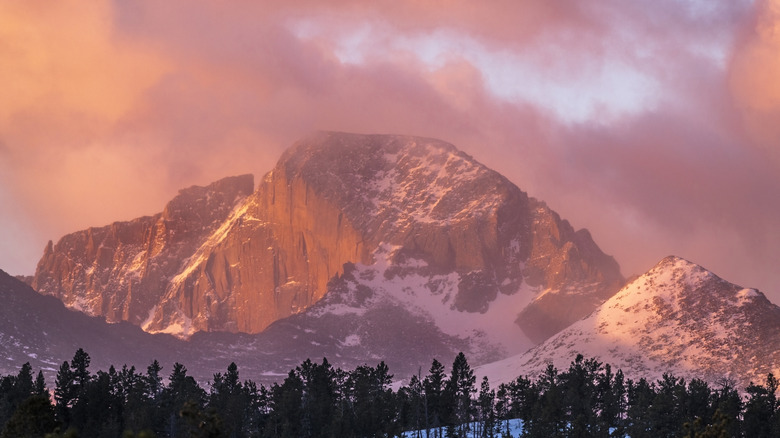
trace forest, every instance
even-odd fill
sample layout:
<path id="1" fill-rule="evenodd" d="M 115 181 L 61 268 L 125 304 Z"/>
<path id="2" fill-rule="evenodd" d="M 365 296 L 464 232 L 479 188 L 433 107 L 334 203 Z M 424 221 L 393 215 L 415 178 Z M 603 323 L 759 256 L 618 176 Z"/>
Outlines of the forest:
<path id="1" fill-rule="evenodd" d="M 540 375 L 533 378 L 522 376 L 493 388 L 485 377 L 479 383 L 463 352 L 456 356 L 449 370 L 435 358 L 426 375 L 414 376 L 402 386 L 394 385 L 393 375 L 383 361 L 375 366 L 363 365 L 347 371 L 332 366 L 325 358 L 321 363 L 306 360 L 290 372 L 284 380 L 266 387 L 249 380 L 240 381 L 237 364 L 231 363 L 224 373 L 216 373 L 205 389 L 188 374 L 185 366 L 177 362 L 165 378 L 160 364 L 154 360 L 144 372 L 126 366 L 91 372 L 89 354 L 79 348 L 70 361 L 64 361 L 57 372 L 54 389 L 48 388 L 43 373 L 24 363 L 18 373 L 0 377 L 0 437 L 118 437 L 129 438 L 174 437 L 396 437 L 438 438 L 449 437 L 717 437 L 780 437 L 780 415 L 776 393 L 779 381 L 770 373 L 762 383 L 751 383 L 741 394 L 732 381 L 724 380 L 713 387 L 699 379 L 687 381 L 668 374 L 656 381 L 627 379 L 621 371 L 595 360 L 577 356 L 565 371 L 550 366 Z M 523 425 L 519 430 L 510 426 L 510 421 Z"/>

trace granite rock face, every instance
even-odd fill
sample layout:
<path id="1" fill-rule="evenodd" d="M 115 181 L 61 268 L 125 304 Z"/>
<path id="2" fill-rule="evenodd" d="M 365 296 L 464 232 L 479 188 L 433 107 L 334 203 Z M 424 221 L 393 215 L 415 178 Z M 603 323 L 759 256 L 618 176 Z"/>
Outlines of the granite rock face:
<path id="1" fill-rule="evenodd" d="M 344 274 L 344 264 L 372 265 L 380 252 L 390 265 L 383 275 L 408 268 L 410 260 L 419 260 L 425 268 L 416 268 L 415 275 L 453 275 L 457 282 L 447 304 L 458 313 L 485 313 L 499 296 L 516 294 L 522 289 L 535 291 L 533 298 L 515 311 L 518 326 L 537 343 L 596 308 L 624 283 L 617 263 L 599 249 L 586 230 L 576 231 L 543 203 L 530 197 L 501 175 L 489 169 L 447 143 L 432 139 L 385 135 L 362 135 L 324 132 L 305 138 L 289 149 L 253 192 L 251 176 L 228 178 L 204 188 L 195 187 L 182 191 L 161 214 L 70 234 L 46 248 L 32 284 L 39 292 L 60 297 L 68 306 L 115 321 L 126 320 L 154 333 L 161 332 L 187 337 L 198 331 L 260 332 L 275 321 L 302 312 L 323 298 L 332 283 Z"/>
<path id="2" fill-rule="evenodd" d="M 149 313 L 159 301 L 171 278 L 178 273 L 183 262 L 196 250 L 203 239 L 219 228 L 237 204 L 253 191 L 253 176 L 245 175 L 223 179 L 205 187 L 194 186 L 183 190 L 165 207 L 163 212 L 150 217 L 142 217 L 126 222 L 116 222 L 108 226 L 91 228 L 66 235 L 55 245 L 49 242 L 37 267 L 31 286 L 40 293 L 57 297 L 69 307 L 94 316 L 104 316 L 109 322 L 128 321 L 139 326 L 149 317 Z"/>

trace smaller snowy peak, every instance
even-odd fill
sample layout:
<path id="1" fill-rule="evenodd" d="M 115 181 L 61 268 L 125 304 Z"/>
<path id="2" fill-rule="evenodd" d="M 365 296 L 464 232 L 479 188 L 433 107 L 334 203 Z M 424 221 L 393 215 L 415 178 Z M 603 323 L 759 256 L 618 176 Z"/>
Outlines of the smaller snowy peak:
<path id="1" fill-rule="evenodd" d="M 754 289 L 746 289 L 728 282 L 702 267 L 679 257 L 669 256 L 649 271 L 628 284 L 591 314 L 524 354 L 485 367 L 483 373 L 499 380 L 524 375 L 536 375 L 550 363 L 563 370 L 577 354 L 595 358 L 623 370 L 628 377 L 655 380 L 668 372 L 687 379 L 696 377 L 714 383 L 725 378 L 733 379 L 744 387 L 751 381 L 762 381 L 766 374 L 780 370 L 780 308 L 768 301 L 762 293 Z"/>
<path id="2" fill-rule="evenodd" d="M 671 255 L 663 259 L 644 276 L 647 277 L 656 277 L 656 281 L 660 281 L 666 284 L 675 283 L 679 285 L 684 284 L 689 286 L 693 286 L 716 276 L 711 272 L 699 265 L 677 256 Z"/>
<path id="3" fill-rule="evenodd" d="M 751 302 L 757 298 L 768 302 L 764 294 L 755 289 L 746 289 L 728 282 L 701 266 L 676 256 L 667 256 L 648 272 L 631 282 L 614 296 L 606 305 L 613 307 L 624 307 L 642 302 L 648 299 L 656 301 L 662 300 L 678 309 L 683 308 L 691 311 L 712 312 Z"/>

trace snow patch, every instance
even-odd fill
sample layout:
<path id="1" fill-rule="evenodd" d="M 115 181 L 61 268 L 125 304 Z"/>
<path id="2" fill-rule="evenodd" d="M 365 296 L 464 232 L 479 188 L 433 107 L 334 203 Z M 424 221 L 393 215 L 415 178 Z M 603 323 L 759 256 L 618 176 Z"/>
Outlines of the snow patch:
<path id="1" fill-rule="evenodd" d="M 228 218 L 218 229 L 214 231 L 190 258 L 186 261 L 183 269 L 170 282 L 169 290 L 177 289 L 185 280 L 205 262 L 216 246 L 220 244 L 229 234 L 234 227 L 240 225 L 243 220 L 259 220 L 247 214 L 252 202 L 244 202 L 235 206 Z"/>
<path id="2" fill-rule="evenodd" d="M 135 277 L 140 278 L 147 259 L 147 251 L 143 250 L 145 251 L 141 251 L 135 256 L 126 270 L 127 275 Z"/>
<path id="3" fill-rule="evenodd" d="M 410 145 L 409 149 L 397 154 L 385 154 L 384 159 L 390 169 L 377 172 L 367 188 L 365 199 L 373 204 L 376 214 L 391 211 L 398 214 L 397 224 L 402 227 L 412 222 L 423 223 L 434 223 L 455 221 L 477 214 L 498 204 L 500 195 L 496 193 L 475 199 L 469 204 L 456 211 L 445 213 L 438 206 L 449 194 L 456 195 L 461 187 L 473 185 L 473 181 L 485 175 L 489 172 L 485 167 L 471 161 L 452 151 L 442 151 L 441 146 L 431 143 L 423 145 L 425 152 L 421 154 L 409 153 L 417 148 L 416 144 Z"/>
<path id="4" fill-rule="evenodd" d="M 90 302 L 86 297 L 80 296 L 75 296 L 71 302 L 66 303 L 66 306 L 71 309 L 84 313 L 90 316 L 97 316 Z"/>
<path id="5" fill-rule="evenodd" d="M 312 316 L 319 317 L 327 314 L 339 316 L 351 315 L 362 316 L 366 313 L 366 308 L 355 307 L 345 304 L 338 304 L 331 304 L 318 308 L 310 308 L 309 312 Z"/>
<path id="6" fill-rule="evenodd" d="M 153 334 L 160 333 L 169 334 L 181 338 L 187 338 L 195 332 L 193 325 L 192 319 L 188 317 L 179 309 L 177 309 L 174 316 L 171 317 L 172 322 L 167 326 L 160 330 L 147 330 L 147 332 Z"/>
<path id="7" fill-rule="evenodd" d="M 403 263 L 393 263 L 394 256 L 399 247 L 382 243 L 374 254 L 375 264 L 368 266 L 357 263 L 354 275 L 358 284 L 371 290 L 374 295 L 372 300 L 389 299 L 400 304 L 405 308 L 433 322 L 444 334 L 474 340 L 481 344 L 497 343 L 505 351 L 512 354 L 527 350 L 534 345 L 514 322 L 518 314 L 532 299 L 536 293 L 536 289 L 524 285 L 512 295 L 498 293 L 496 299 L 489 303 L 488 309 L 485 313 L 459 311 L 454 306 L 454 298 L 458 292 L 460 277 L 458 273 L 431 275 L 424 270 L 429 266 L 421 259 L 407 258 Z M 327 306 L 322 312 L 341 314 L 365 312 L 365 305 L 360 308 L 353 307 L 343 304 Z"/>
<path id="8" fill-rule="evenodd" d="M 736 295 L 738 304 L 740 306 L 752 301 L 756 297 L 760 296 L 760 293 L 755 289 L 750 288 L 746 288 L 739 291 Z"/>
<path id="9" fill-rule="evenodd" d="M 749 298 L 756 297 L 760 296 L 759 292 L 755 289 L 750 288 L 748 289 L 743 289 L 738 292 L 737 295 L 738 298 Z"/>
<path id="10" fill-rule="evenodd" d="M 158 307 L 156 304 L 154 307 L 150 309 L 147 317 L 140 325 L 141 329 L 148 332 L 149 327 L 150 327 L 154 320 L 154 317 L 157 311 Z"/>
<path id="11" fill-rule="evenodd" d="M 359 335 L 355 334 L 351 334 L 346 337 L 341 343 L 343 346 L 352 347 L 357 346 L 361 344 L 361 339 Z"/>

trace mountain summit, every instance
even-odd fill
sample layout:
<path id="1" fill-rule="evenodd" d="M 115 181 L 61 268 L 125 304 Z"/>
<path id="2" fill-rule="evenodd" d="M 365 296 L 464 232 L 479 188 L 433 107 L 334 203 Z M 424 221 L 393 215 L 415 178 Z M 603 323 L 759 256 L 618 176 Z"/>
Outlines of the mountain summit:
<path id="1" fill-rule="evenodd" d="M 70 307 L 114 321 L 126 320 L 152 333 L 162 332 L 187 337 L 198 331 L 261 332 L 273 322 L 306 311 L 332 290 L 344 292 L 385 287 L 368 278 L 378 273 L 388 280 L 417 276 L 404 294 L 407 304 L 434 311 L 419 302 L 430 302 L 461 315 L 488 315 L 497 310 L 499 297 L 516 297 L 510 309 L 500 309 L 518 330 L 516 336 L 537 343 L 587 314 L 612 295 L 624 281 L 616 262 L 600 250 L 586 230 L 576 231 L 542 202 L 530 197 L 505 178 L 443 141 L 416 137 L 322 132 L 300 141 L 287 151 L 253 193 L 251 176 L 228 178 L 208 186 L 187 188 L 158 215 L 81 231 L 63 237 L 56 245 L 48 245 L 36 271 L 32 285 L 41 293 L 58 297 Z"/>

